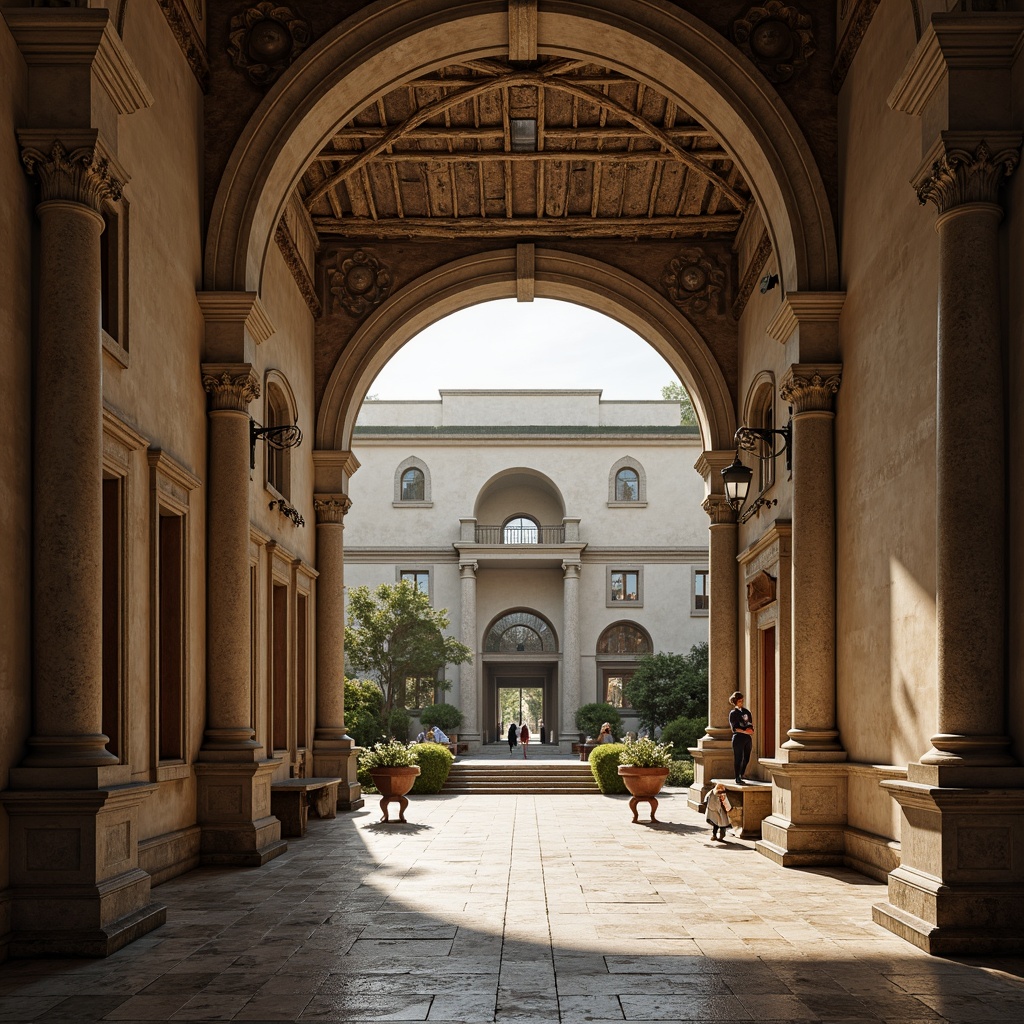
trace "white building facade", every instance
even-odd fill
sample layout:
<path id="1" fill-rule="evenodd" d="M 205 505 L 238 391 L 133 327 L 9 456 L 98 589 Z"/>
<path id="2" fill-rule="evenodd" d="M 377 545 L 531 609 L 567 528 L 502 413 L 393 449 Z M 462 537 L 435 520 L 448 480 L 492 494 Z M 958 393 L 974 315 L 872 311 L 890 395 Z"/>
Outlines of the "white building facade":
<path id="1" fill-rule="evenodd" d="M 365 402 L 355 428 L 352 451 L 361 466 L 349 485 L 352 505 L 345 519 L 346 587 L 409 579 L 428 591 L 433 606 L 449 609 L 450 632 L 473 650 L 473 662 L 447 670 L 453 688 L 442 698 L 461 707 L 466 720 L 459 737 L 473 748 L 503 737 L 499 690 L 540 690 L 547 740 L 567 751 L 578 736 L 573 717 L 580 704 L 606 700 L 621 707 L 621 689 L 644 652 L 685 652 L 708 637 L 708 519 L 701 507 L 705 494 L 703 478 L 693 468 L 702 451 L 697 428 L 681 426 L 678 401 L 601 401 L 601 391 L 473 391 L 441 391 L 439 401 Z M 636 714 L 622 706 L 624 729 L 637 728 Z"/>

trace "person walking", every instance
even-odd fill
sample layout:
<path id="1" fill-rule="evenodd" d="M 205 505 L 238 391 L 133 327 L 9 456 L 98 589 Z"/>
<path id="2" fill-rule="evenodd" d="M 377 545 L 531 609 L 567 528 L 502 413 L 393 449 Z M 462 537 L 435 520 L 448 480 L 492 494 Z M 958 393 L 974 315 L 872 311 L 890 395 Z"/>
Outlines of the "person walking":
<path id="1" fill-rule="evenodd" d="M 744 777 L 751 755 L 754 729 L 752 716 L 749 710 L 743 707 L 744 695 L 738 691 L 733 693 L 729 699 L 730 703 L 733 707 L 729 715 L 729 721 L 732 732 L 732 747 L 734 756 L 735 782 L 743 785 Z"/>
<path id="2" fill-rule="evenodd" d="M 542 719 L 540 722 L 540 743 L 543 745 L 547 743 L 547 732 L 545 724 Z"/>
<path id="3" fill-rule="evenodd" d="M 513 722 L 509 727 L 507 737 L 510 753 L 511 756 L 517 743 L 518 731 L 517 725 Z"/>
<path id="4" fill-rule="evenodd" d="M 528 725 L 524 722 L 521 728 L 519 739 L 523 749 L 523 755 L 524 759 L 527 759 L 527 749 L 530 738 L 530 731 Z"/>

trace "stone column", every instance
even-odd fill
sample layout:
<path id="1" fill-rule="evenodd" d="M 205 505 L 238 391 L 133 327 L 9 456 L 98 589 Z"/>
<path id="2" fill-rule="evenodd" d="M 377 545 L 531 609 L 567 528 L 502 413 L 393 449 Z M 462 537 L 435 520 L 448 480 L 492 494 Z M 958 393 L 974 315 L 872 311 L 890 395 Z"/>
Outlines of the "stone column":
<path id="1" fill-rule="evenodd" d="M 313 772 L 317 777 L 340 777 L 337 808 L 341 810 L 354 810 L 364 805 L 356 773 L 357 750 L 351 737 L 347 734 L 344 717 L 344 626 L 345 622 L 344 589 L 344 517 L 351 506 L 351 499 L 343 495 L 319 495 L 314 498 L 317 550 L 316 615 L 316 726 L 313 745 Z"/>
<path id="2" fill-rule="evenodd" d="M 563 634 L 560 690 L 561 698 L 561 710 L 560 749 L 564 752 L 571 752 L 572 743 L 578 732 L 575 723 L 575 714 L 580 705 L 580 643 L 579 620 L 579 587 L 581 568 L 580 562 L 563 562 Z"/>
<path id="3" fill-rule="evenodd" d="M 33 731 L 23 763 L 9 771 L 9 786 L 0 795 L 10 822 L 9 952 L 15 956 L 105 956 L 164 922 L 166 910 L 150 900 L 150 876 L 138 866 L 138 807 L 157 787 L 131 783 L 131 767 L 106 750 L 107 737 L 102 733 L 102 413 L 100 236 L 103 230 L 102 203 L 120 197 L 123 175 L 104 154 L 97 132 L 79 133 L 79 146 L 52 139 L 44 148 L 26 144 L 21 154 L 26 169 L 39 185 L 38 315 L 35 334 L 34 451 Z"/>
<path id="4" fill-rule="evenodd" d="M 281 823 L 270 813 L 270 780 L 278 761 L 266 759 L 252 724 L 250 533 L 250 419 L 247 405 L 260 394 L 259 380 L 250 364 L 204 363 L 202 384 L 210 396 L 207 498 L 207 629 L 206 730 L 197 765 L 197 818 L 202 827 L 201 855 L 205 863 L 260 866 L 287 849 L 280 837 Z"/>
<path id="5" fill-rule="evenodd" d="M 701 804 L 714 779 L 720 777 L 731 778 L 733 774 L 728 698 L 738 687 L 738 571 L 737 554 L 738 534 L 737 517 L 724 494 L 709 494 L 702 507 L 712 521 L 709 530 L 709 668 L 708 723 L 705 735 L 699 739 L 693 754 L 695 763 L 694 782 L 687 801 L 695 807 Z"/>
<path id="6" fill-rule="evenodd" d="M 471 744 L 471 750 L 481 743 L 481 725 L 479 713 L 478 686 L 481 671 L 477 641 L 477 614 L 476 573 L 478 566 L 477 561 L 460 561 L 461 597 L 460 641 L 473 652 L 473 660 L 459 666 L 459 706 L 464 716 L 464 723 L 461 732 L 464 739 Z"/>
<path id="7" fill-rule="evenodd" d="M 908 780 L 883 782 L 902 808 L 902 862 L 889 876 L 888 901 L 874 907 L 874 920 L 932 953 L 982 953 L 1024 948 L 1024 864 L 1016 853 L 1024 827 L 1024 771 L 1013 758 L 1007 733 L 1005 450 L 1003 332 L 1000 320 L 1000 185 L 1019 163 L 1019 133 L 944 133 L 914 181 L 920 201 L 934 203 L 938 211 L 939 295 L 937 333 L 936 475 L 937 543 L 936 561 L 937 729 L 928 751 L 908 768 Z M 964 567 L 969 567 L 971 587 L 963 586 Z"/>

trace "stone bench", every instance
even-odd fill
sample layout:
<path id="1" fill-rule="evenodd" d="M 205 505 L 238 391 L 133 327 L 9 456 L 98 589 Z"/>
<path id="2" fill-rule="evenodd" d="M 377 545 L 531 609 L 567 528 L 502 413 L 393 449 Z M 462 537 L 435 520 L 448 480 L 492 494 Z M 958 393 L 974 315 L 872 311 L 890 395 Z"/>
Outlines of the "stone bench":
<path id="1" fill-rule="evenodd" d="M 338 778 L 295 778 L 271 783 L 271 811 L 281 822 L 283 836 L 301 836 L 305 834 L 309 814 L 319 818 L 335 818 L 337 813 L 338 787 L 342 780 Z"/>
<path id="2" fill-rule="evenodd" d="M 742 784 L 737 784 L 733 779 L 712 779 L 712 786 L 720 783 L 724 784 L 733 809 L 730 818 L 734 832 L 741 838 L 759 838 L 761 834 L 761 823 L 772 812 L 772 783 L 755 780 L 749 780 Z M 711 795 L 709 790 L 705 800 Z"/>

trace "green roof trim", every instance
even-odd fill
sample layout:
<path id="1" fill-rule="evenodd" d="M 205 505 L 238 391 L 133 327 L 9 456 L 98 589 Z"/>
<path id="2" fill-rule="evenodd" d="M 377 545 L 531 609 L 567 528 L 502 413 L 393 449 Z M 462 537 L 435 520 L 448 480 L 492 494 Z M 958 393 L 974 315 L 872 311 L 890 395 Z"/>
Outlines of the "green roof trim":
<path id="1" fill-rule="evenodd" d="M 353 435 L 405 435 L 450 436 L 486 435 L 491 436 L 546 435 L 609 435 L 632 434 L 685 437 L 695 437 L 699 435 L 699 427 L 686 425 L 672 426 L 628 425 L 616 426 L 528 425 L 520 426 L 355 426 Z"/>

